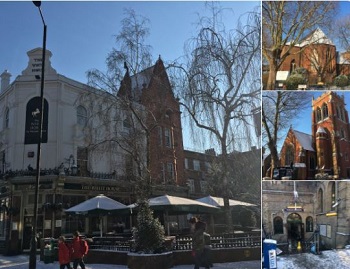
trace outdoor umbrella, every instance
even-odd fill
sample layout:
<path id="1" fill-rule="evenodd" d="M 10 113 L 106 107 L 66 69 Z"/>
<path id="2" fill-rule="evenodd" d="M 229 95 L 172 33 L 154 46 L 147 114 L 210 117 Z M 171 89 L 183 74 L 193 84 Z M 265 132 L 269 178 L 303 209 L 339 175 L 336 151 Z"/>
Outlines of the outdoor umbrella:
<path id="1" fill-rule="evenodd" d="M 214 197 L 209 195 L 209 196 L 204 197 L 196 200 L 207 204 L 210 205 L 218 207 L 224 207 L 224 199 L 220 197 Z M 253 204 L 236 200 L 230 199 L 229 198 L 229 203 L 230 207 L 239 206 L 253 207 L 257 205 Z"/>
<path id="2" fill-rule="evenodd" d="M 220 197 L 215 197 L 208 195 L 210 196 L 207 196 L 196 200 L 204 203 L 222 208 L 224 207 L 224 199 Z M 231 199 L 229 199 L 229 204 L 231 208 L 234 207 L 256 207 L 256 205 L 254 204 L 249 203 Z M 212 216 L 211 221 L 213 224 L 214 222 L 214 220 Z"/>
<path id="3" fill-rule="evenodd" d="M 104 194 L 99 194 L 101 195 L 96 196 L 66 210 L 64 212 L 74 214 L 79 214 L 95 216 L 100 216 L 100 234 L 102 238 L 102 220 L 101 216 L 110 215 L 120 213 L 125 213 L 130 212 L 129 207 L 121 203 L 103 195 Z"/>
<path id="4" fill-rule="evenodd" d="M 167 195 L 159 196 L 158 197 L 150 198 L 148 201 L 151 208 L 156 211 L 164 211 L 167 218 L 169 213 L 175 214 L 184 213 L 213 213 L 218 211 L 219 209 L 218 207 L 211 205 L 198 201 L 186 198 L 179 197 Z M 138 204 L 133 204 L 128 207 L 135 208 Z M 169 224 L 168 226 L 168 235 L 169 233 Z"/>

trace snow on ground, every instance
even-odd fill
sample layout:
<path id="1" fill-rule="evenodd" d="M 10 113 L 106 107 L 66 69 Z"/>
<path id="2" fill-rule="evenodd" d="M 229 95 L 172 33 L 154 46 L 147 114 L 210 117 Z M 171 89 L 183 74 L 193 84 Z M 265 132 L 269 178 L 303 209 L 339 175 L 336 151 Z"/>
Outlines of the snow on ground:
<path id="1" fill-rule="evenodd" d="M 344 249 L 340 250 L 323 251 L 320 255 L 316 255 L 311 253 L 307 253 L 290 255 L 282 255 L 277 257 L 277 268 L 280 269 L 350 269 L 350 249 Z"/>
<path id="2" fill-rule="evenodd" d="M 29 256 L 25 255 L 9 256 L 4 256 L 0 255 L 0 268 L 13 269 L 28 269 L 28 262 Z M 260 269 L 261 265 L 260 261 L 244 261 L 246 262 L 222 263 L 215 263 L 213 269 Z M 86 264 L 86 269 L 128 269 L 128 266 L 116 265 L 94 264 Z M 58 262 L 51 263 L 45 264 L 44 262 L 37 260 L 37 264 L 36 269 L 58 269 L 59 266 Z M 194 265 L 181 265 L 179 266 L 174 266 L 173 269 L 193 269 Z M 160 269 L 159 267 L 154 269 Z"/>

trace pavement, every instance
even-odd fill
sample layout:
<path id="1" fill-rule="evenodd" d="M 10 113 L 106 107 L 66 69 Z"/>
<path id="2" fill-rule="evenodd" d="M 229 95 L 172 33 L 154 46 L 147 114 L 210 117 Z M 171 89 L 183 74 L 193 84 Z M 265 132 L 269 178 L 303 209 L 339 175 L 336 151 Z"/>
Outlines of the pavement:
<path id="1" fill-rule="evenodd" d="M 13 269 L 27 269 L 28 265 L 29 255 L 24 255 L 8 256 L 0 255 L 0 268 Z M 245 261 L 226 263 L 215 263 L 211 269 L 261 269 L 261 261 L 259 260 L 257 261 Z M 86 264 L 86 269 L 128 269 L 128 267 L 124 265 L 99 264 Z M 36 269 L 55 269 L 59 268 L 58 262 L 51 263 L 45 264 L 44 262 L 40 261 L 38 256 L 37 261 Z M 195 265 L 180 265 L 172 267 L 172 269 L 193 269 Z M 160 269 L 159 267 L 154 269 Z"/>

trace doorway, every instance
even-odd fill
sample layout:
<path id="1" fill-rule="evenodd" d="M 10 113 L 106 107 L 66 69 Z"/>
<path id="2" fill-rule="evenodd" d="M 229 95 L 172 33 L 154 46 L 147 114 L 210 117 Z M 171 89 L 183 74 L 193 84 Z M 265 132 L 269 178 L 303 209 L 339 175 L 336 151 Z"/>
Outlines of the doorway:
<path id="1" fill-rule="evenodd" d="M 287 218 L 288 237 L 288 241 L 291 242 L 292 248 L 296 248 L 298 243 L 298 241 L 303 242 L 304 240 L 304 225 L 302 222 L 301 216 L 300 215 L 296 213 L 291 213 Z"/>

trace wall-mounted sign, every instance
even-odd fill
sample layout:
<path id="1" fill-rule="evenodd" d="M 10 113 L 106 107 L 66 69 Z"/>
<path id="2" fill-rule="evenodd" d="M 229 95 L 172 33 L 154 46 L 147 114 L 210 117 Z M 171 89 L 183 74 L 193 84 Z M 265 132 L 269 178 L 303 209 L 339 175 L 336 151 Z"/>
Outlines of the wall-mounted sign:
<path id="1" fill-rule="evenodd" d="M 26 112 L 25 138 L 25 144 L 37 144 L 39 141 L 39 130 L 40 128 L 39 123 L 41 115 L 41 97 L 34 97 L 27 103 Z M 48 133 L 48 102 L 44 99 L 44 111 L 42 127 L 42 138 L 41 143 L 47 143 Z"/>

